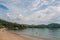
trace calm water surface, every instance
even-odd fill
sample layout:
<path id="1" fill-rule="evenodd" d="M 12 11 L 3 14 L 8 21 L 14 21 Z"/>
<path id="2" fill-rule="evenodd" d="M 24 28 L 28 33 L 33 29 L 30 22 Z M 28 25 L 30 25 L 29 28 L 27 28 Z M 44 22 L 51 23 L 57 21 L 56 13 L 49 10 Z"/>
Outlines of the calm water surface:
<path id="1" fill-rule="evenodd" d="M 54 38 L 58 40 L 60 40 L 60 29 L 58 28 L 54 28 L 50 29 L 46 28 L 29 28 L 22 30 L 18 30 L 15 32 L 20 33 L 31 35 L 41 37 L 50 38 Z"/>

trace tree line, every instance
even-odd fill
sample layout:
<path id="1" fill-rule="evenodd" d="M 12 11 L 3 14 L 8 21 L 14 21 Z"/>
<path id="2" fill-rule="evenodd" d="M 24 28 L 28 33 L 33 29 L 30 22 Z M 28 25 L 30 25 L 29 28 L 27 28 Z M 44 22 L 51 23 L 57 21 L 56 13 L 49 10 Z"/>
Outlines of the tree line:
<path id="1" fill-rule="evenodd" d="M 56 23 L 50 23 L 52 24 L 44 25 L 45 24 L 39 25 L 30 25 L 29 28 L 56 28 L 60 28 L 60 24 Z M 32 26 L 33 26 L 34 27 L 32 27 Z"/>
<path id="2" fill-rule="evenodd" d="M 25 29 L 26 27 L 26 25 L 20 24 L 9 22 L 5 20 L 0 19 L 0 28 L 6 28 L 12 30 L 21 29 Z"/>
<path id="3" fill-rule="evenodd" d="M 31 28 L 60 28 L 60 24 L 56 23 L 52 23 L 47 25 L 42 24 L 44 25 L 34 25 L 22 24 L 14 23 L 4 20 L 0 19 L 0 28 L 6 28 L 12 30 L 20 29 Z"/>

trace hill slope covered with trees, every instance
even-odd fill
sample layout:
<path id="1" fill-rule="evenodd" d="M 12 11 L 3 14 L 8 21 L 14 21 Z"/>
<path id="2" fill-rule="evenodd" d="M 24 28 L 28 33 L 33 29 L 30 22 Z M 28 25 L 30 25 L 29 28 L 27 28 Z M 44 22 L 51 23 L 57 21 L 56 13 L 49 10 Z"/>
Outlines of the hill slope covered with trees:
<path id="1" fill-rule="evenodd" d="M 3 20 L 0 19 L 0 28 L 6 28 L 12 30 L 20 29 L 31 28 L 60 28 L 60 24 L 56 23 L 52 23 L 47 25 L 42 24 L 44 25 L 33 25 L 23 24 L 19 24 L 10 22 Z"/>
<path id="2" fill-rule="evenodd" d="M 10 22 L 3 20 L 0 19 L 0 28 L 4 28 L 16 30 L 17 29 L 22 29 L 26 28 L 26 26 L 22 24 L 19 24 Z"/>

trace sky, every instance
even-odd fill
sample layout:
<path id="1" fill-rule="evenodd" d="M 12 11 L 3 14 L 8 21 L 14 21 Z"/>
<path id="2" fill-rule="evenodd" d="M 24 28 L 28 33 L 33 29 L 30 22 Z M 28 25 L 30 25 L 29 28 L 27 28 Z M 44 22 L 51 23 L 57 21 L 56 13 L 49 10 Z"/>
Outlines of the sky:
<path id="1" fill-rule="evenodd" d="M 9 21 L 18 23 L 23 24 L 43 24 L 56 23 L 60 23 L 60 0 L 0 0 L 0 19 L 3 19 Z"/>

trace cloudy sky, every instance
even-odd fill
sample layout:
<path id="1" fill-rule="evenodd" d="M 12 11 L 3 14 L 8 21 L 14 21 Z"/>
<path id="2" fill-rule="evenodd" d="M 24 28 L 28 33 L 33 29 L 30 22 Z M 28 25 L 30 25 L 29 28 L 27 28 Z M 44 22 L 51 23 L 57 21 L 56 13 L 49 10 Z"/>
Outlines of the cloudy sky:
<path id="1" fill-rule="evenodd" d="M 60 23 L 60 0 L 0 0 L 0 19 L 2 19 L 14 22 L 25 24 L 43 24 L 56 23 Z"/>

